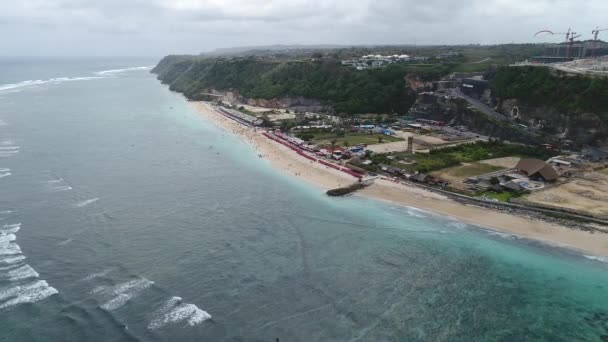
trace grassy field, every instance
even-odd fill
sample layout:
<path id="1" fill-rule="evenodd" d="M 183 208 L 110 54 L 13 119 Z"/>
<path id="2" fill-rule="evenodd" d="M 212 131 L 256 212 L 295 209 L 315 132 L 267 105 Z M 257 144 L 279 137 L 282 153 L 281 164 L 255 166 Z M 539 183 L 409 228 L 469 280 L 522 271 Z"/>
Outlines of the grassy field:
<path id="1" fill-rule="evenodd" d="M 462 178 L 466 178 L 480 175 L 500 170 L 504 169 L 501 167 L 480 163 L 473 163 L 471 164 L 462 166 L 454 169 L 450 172 L 453 176 Z"/>
<path id="2" fill-rule="evenodd" d="M 361 144 L 365 144 L 369 145 L 381 143 L 379 141 L 380 137 L 383 143 L 393 142 L 398 141 L 402 141 L 403 139 L 395 137 L 382 134 L 369 134 L 359 133 L 347 134 L 343 136 L 339 137 L 334 133 L 325 133 L 321 134 L 315 134 L 312 142 L 317 145 L 330 144 L 332 140 L 336 139 L 336 145 L 345 146 L 355 146 Z"/>
<path id="3" fill-rule="evenodd" d="M 464 182 L 467 178 L 505 169 L 503 167 L 495 166 L 477 162 L 473 163 L 447 168 L 432 172 L 431 175 L 449 182 L 453 188 L 464 190 L 470 186 Z"/>
<path id="4" fill-rule="evenodd" d="M 557 154 L 557 152 L 547 150 L 541 147 L 535 147 L 502 143 L 497 141 L 479 142 L 431 150 L 429 153 L 418 153 L 411 155 L 405 153 L 392 153 L 393 158 L 389 159 L 387 154 L 374 154 L 371 159 L 374 164 L 369 167 L 373 169 L 378 164 L 394 165 L 404 169 L 410 172 L 418 171 L 424 173 L 440 170 L 461 165 L 463 163 L 474 163 L 482 160 L 506 157 L 527 157 L 545 160 Z M 490 172 L 496 170 L 491 166 L 480 165 L 461 172 L 466 173 L 476 172 L 481 168 L 487 168 Z M 417 163 L 407 166 L 394 164 L 401 159 L 413 159 Z"/>

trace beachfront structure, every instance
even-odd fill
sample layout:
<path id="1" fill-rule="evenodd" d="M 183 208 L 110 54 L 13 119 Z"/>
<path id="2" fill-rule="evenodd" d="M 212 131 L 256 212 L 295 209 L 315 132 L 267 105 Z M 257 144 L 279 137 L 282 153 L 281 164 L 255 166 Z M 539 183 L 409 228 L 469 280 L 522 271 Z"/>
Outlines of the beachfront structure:
<path id="1" fill-rule="evenodd" d="M 254 116 L 249 115 L 238 111 L 226 108 L 220 107 L 216 109 L 221 112 L 221 113 L 245 124 L 253 126 L 258 126 L 262 124 L 263 120 Z"/>
<path id="2" fill-rule="evenodd" d="M 525 173 L 529 178 L 533 179 L 537 179 L 541 178 L 545 181 L 553 181 L 558 180 L 559 176 L 555 169 L 550 165 L 544 161 L 537 159 L 529 158 L 525 158 L 520 160 L 517 164 L 515 168 L 517 171 Z"/>

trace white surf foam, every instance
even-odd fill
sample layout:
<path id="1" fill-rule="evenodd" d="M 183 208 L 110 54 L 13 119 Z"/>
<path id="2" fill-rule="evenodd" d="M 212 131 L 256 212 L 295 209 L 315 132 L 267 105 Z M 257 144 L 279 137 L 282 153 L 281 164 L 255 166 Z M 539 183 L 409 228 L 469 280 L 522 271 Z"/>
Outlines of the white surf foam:
<path id="1" fill-rule="evenodd" d="M 107 269 L 100 272 L 90 274 L 81 280 L 88 281 L 97 278 L 106 276 L 108 274 L 114 270 L 111 268 L 109 269 Z"/>
<path id="2" fill-rule="evenodd" d="M 0 245 L 0 256 L 5 255 L 11 255 L 20 254 L 21 252 L 20 246 L 17 244 L 12 242 L 5 245 Z"/>
<path id="3" fill-rule="evenodd" d="M 72 187 L 70 186 L 55 186 L 57 187 L 52 187 L 51 190 L 56 191 L 65 191 L 72 190 Z"/>
<path id="4" fill-rule="evenodd" d="M 411 216 L 421 218 L 426 218 L 427 216 L 423 214 L 426 213 L 422 210 L 415 208 L 411 207 L 407 207 L 407 209 L 406 210 L 408 215 Z"/>
<path id="5" fill-rule="evenodd" d="M 95 198 L 91 199 L 85 200 L 81 202 L 75 204 L 76 207 L 84 207 L 95 202 L 99 200 L 99 198 Z"/>
<path id="6" fill-rule="evenodd" d="M 10 170 L 11 169 L 5 168 L 0 168 L 0 172 L 9 172 Z"/>
<path id="7" fill-rule="evenodd" d="M 0 157 L 6 157 L 4 158 L 10 157 L 14 155 L 19 153 L 18 149 L 13 151 L 0 151 Z"/>
<path id="8" fill-rule="evenodd" d="M 9 264 L 13 264 L 21 261 L 27 258 L 21 254 L 20 256 L 0 258 L 0 263 Z"/>
<path id="9" fill-rule="evenodd" d="M 93 290 L 93 293 L 105 292 L 114 295 L 115 297 L 100 306 L 102 308 L 111 311 L 119 308 L 126 304 L 128 301 L 137 296 L 144 290 L 151 286 L 154 282 L 144 278 L 122 283 L 110 288 L 106 287 L 99 287 Z"/>
<path id="10" fill-rule="evenodd" d="M 498 236 L 502 238 L 506 238 L 513 239 L 517 237 L 516 235 L 505 233 L 489 230 L 485 231 L 490 235 Z"/>
<path id="11" fill-rule="evenodd" d="M 73 240 L 72 238 L 68 238 L 68 239 L 62 241 L 58 243 L 58 245 L 63 246 L 68 244 L 72 242 Z"/>
<path id="12" fill-rule="evenodd" d="M 9 172 L 4 172 L 6 173 L 0 173 L 0 178 L 2 178 L 7 177 L 13 175 Z"/>
<path id="13" fill-rule="evenodd" d="M 450 222 L 448 225 L 455 228 L 460 229 L 464 229 L 468 226 L 465 223 L 461 222 Z"/>
<path id="14" fill-rule="evenodd" d="M 193 326 L 199 324 L 204 321 L 211 318 L 211 315 L 204 311 L 200 309 L 194 304 L 181 304 L 166 313 L 160 318 L 151 321 L 148 327 L 150 329 L 156 329 L 161 328 L 169 324 L 173 324 L 181 322 L 186 320 L 189 325 Z"/>
<path id="15" fill-rule="evenodd" d="M 592 260 L 608 263 L 608 256 L 600 256 L 584 255 L 585 258 Z"/>
<path id="16" fill-rule="evenodd" d="M 194 304 L 181 303 L 181 297 L 172 297 L 162 306 L 160 310 L 156 312 L 157 318 L 153 319 L 148 325 L 148 329 L 158 329 L 170 324 L 173 324 L 185 321 L 191 326 L 199 324 L 206 320 L 210 319 L 211 315 L 200 309 Z"/>
<path id="17" fill-rule="evenodd" d="M 6 224 L 2 226 L 2 229 L 0 229 L 0 235 L 11 234 L 13 234 L 19 231 L 21 226 L 21 223 L 17 223 L 15 224 Z"/>
<path id="18" fill-rule="evenodd" d="M 34 303 L 44 299 L 59 292 L 54 288 L 49 286 L 47 282 L 43 280 L 39 280 L 22 286 L 17 286 L 0 293 L 0 297 L 13 298 L 0 305 L 0 309 L 9 307 L 25 303 Z"/>
<path id="19" fill-rule="evenodd" d="M 102 305 L 101 306 L 102 309 L 110 311 L 115 310 L 121 307 L 127 303 L 133 296 L 134 295 L 130 293 L 126 294 L 122 293 L 124 294 L 120 294 L 114 298 L 107 302 Z"/>
<path id="20" fill-rule="evenodd" d="M 0 151 L 11 151 L 20 149 L 20 146 L 10 146 L 10 144 L 8 144 L 0 146 Z"/>
<path id="21" fill-rule="evenodd" d="M 30 266 L 26 264 L 22 266 L 15 269 L 11 270 L 7 273 L 8 278 L 12 281 L 30 278 L 35 278 L 39 277 L 39 274 Z"/>
<path id="22" fill-rule="evenodd" d="M 7 288 L 0 290 L 0 301 L 3 301 L 12 297 L 14 297 L 18 295 L 20 288 L 20 286 L 17 286 L 13 287 Z"/>
<path id="23" fill-rule="evenodd" d="M 187 304 L 194 307 L 194 313 L 192 313 L 188 319 L 188 323 L 191 327 L 192 326 L 199 324 L 206 320 L 211 319 L 211 315 L 205 311 L 202 310 L 192 304 Z"/>
<path id="24" fill-rule="evenodd" d="M 103 76 L 104 75 L 110 75 L 123 73 L 133 71 L 144 70 L 148 70 L 152 68 L 151 66 L 142 66 L 138 67 L 134 67 L 121 69 L 116 69 L 101 71 L 94 73 L 97 75 Z"/>
<path id="25" fill-rule="evenodd" d="M 29 80 L 21 82 L 9 84 L 4 84 L 0 85 L 0 91 L 12 90 L 41 85 L 50 84 L 56 84 L 65 82 L 80 81 L 99 79 L 104 78 L 97 76 L 92 76 L 90 77 L 66 77 L 54 78 L 46 80 Z"/>
<path id="26" fill-rule="evenodd" d="M 139 291 L 145 289 L 155 283 L 145 278 L 141 278 L 143 279 L 138 279 L 130 281 L 117 285 L 112 289 L 112 293 L 116 294 L 120 294 L 128 292 Z"/>
<path id="27" fill-rule="evenodd" d="M 0 267 L 0 271 L 3 271 L 12 270 L 20 266 L 18 265 L 10 265 L 8 266 Z"/>
<path id="28" fill-rule="evenodd" d="M 16 238 L 16 236 L 15 235 L 11 233 L 12 234 L 4 234 L 0 235 L 0 246 L 4 246 L 9 244 L 10 242 L 15 240 Z"/>

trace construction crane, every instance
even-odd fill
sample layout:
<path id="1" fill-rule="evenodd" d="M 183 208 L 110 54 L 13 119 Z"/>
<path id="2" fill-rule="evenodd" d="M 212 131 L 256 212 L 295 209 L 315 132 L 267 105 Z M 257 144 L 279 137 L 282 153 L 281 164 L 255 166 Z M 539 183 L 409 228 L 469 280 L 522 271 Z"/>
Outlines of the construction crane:
<path id="1" fill-rule="evenodd" d="M 554 32 L 550 30 L 542 30 L 535 33 L 535 37 L 542 33 L 548 33 L 552 35 L 554 35 L 565 34 L 566 52 L 566 58 L 570 58 L 570 51 L 574 43 L 574 39 L 581 37 L 581 35 L 574 31 L 569 28 L 567 32 Z M 557 55 L 559 55 L 559 44 L 558 46 Z"/>
<path id="2" fill-rule="evenodd" d="M 598 42 L 599 44 L 598 37 L 599 33 L 603 31 L 608 31 L 608 28 L 603 29 L 599 29 L 599 27 L 596 28 L 596 29 L 592 31 L 592 33 L 594 37 L 594 46 L 592 52 L 592 57 L 595 57 L 598 47 Z"/>
<path id="3" fill-rule="evenodd" d="M 594 40 L 596 41 L 598 40 L 598 36 L 600 32 L 605 31 L 607 31 L 608 29 L 608 28 L 603 29 L 599 29 L 599 27 L 596 28 L 596 29 L 592 31 L 592 33 L 594 36 Z"/>
<path id="4" fill-rule="evenodd" d="M 542 30 L 535 33 L 534 36 L 535 37 L 543 33 L 547 33 L 551 35 L 565 35 L 565 40 L 566 44 L 569 44 L 571 35 L 574 35 L 574 31 L 573 33 L 570 28 L 569 28 L 567 32 L 554 32 L 550 30 Z M 557 45 L 557 54 L 559 57 L 560 46 L 561 45 Z M 569 53 L 569 49 L 567 46 L 567 56 Z"/>
<path id="5" fill-rule="evenodd" d="M 577 32 L 571 31 L 568 40 L 568 45 L 567 49 L 566 56 L 568 59 L 570 56 L 570 51 L 574 43 L 574 40 L 582 36 L 581 34 L 577 34 Z"/>

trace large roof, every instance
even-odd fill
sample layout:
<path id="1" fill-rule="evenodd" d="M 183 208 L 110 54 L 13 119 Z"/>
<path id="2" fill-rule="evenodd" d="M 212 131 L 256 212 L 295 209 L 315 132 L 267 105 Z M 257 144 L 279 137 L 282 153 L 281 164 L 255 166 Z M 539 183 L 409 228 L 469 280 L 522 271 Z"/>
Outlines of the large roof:
<path id="1" fill-rule="evenodd" d="M 553 167 L 541 160 L 537 159 L 527 158 L 523 158 L 516 164 L 516 169 L 526 172 L 527 176 L 532 176 L 538 174 L 543 177 L 547 181 L 556 180 L 559 176 Z"/>

